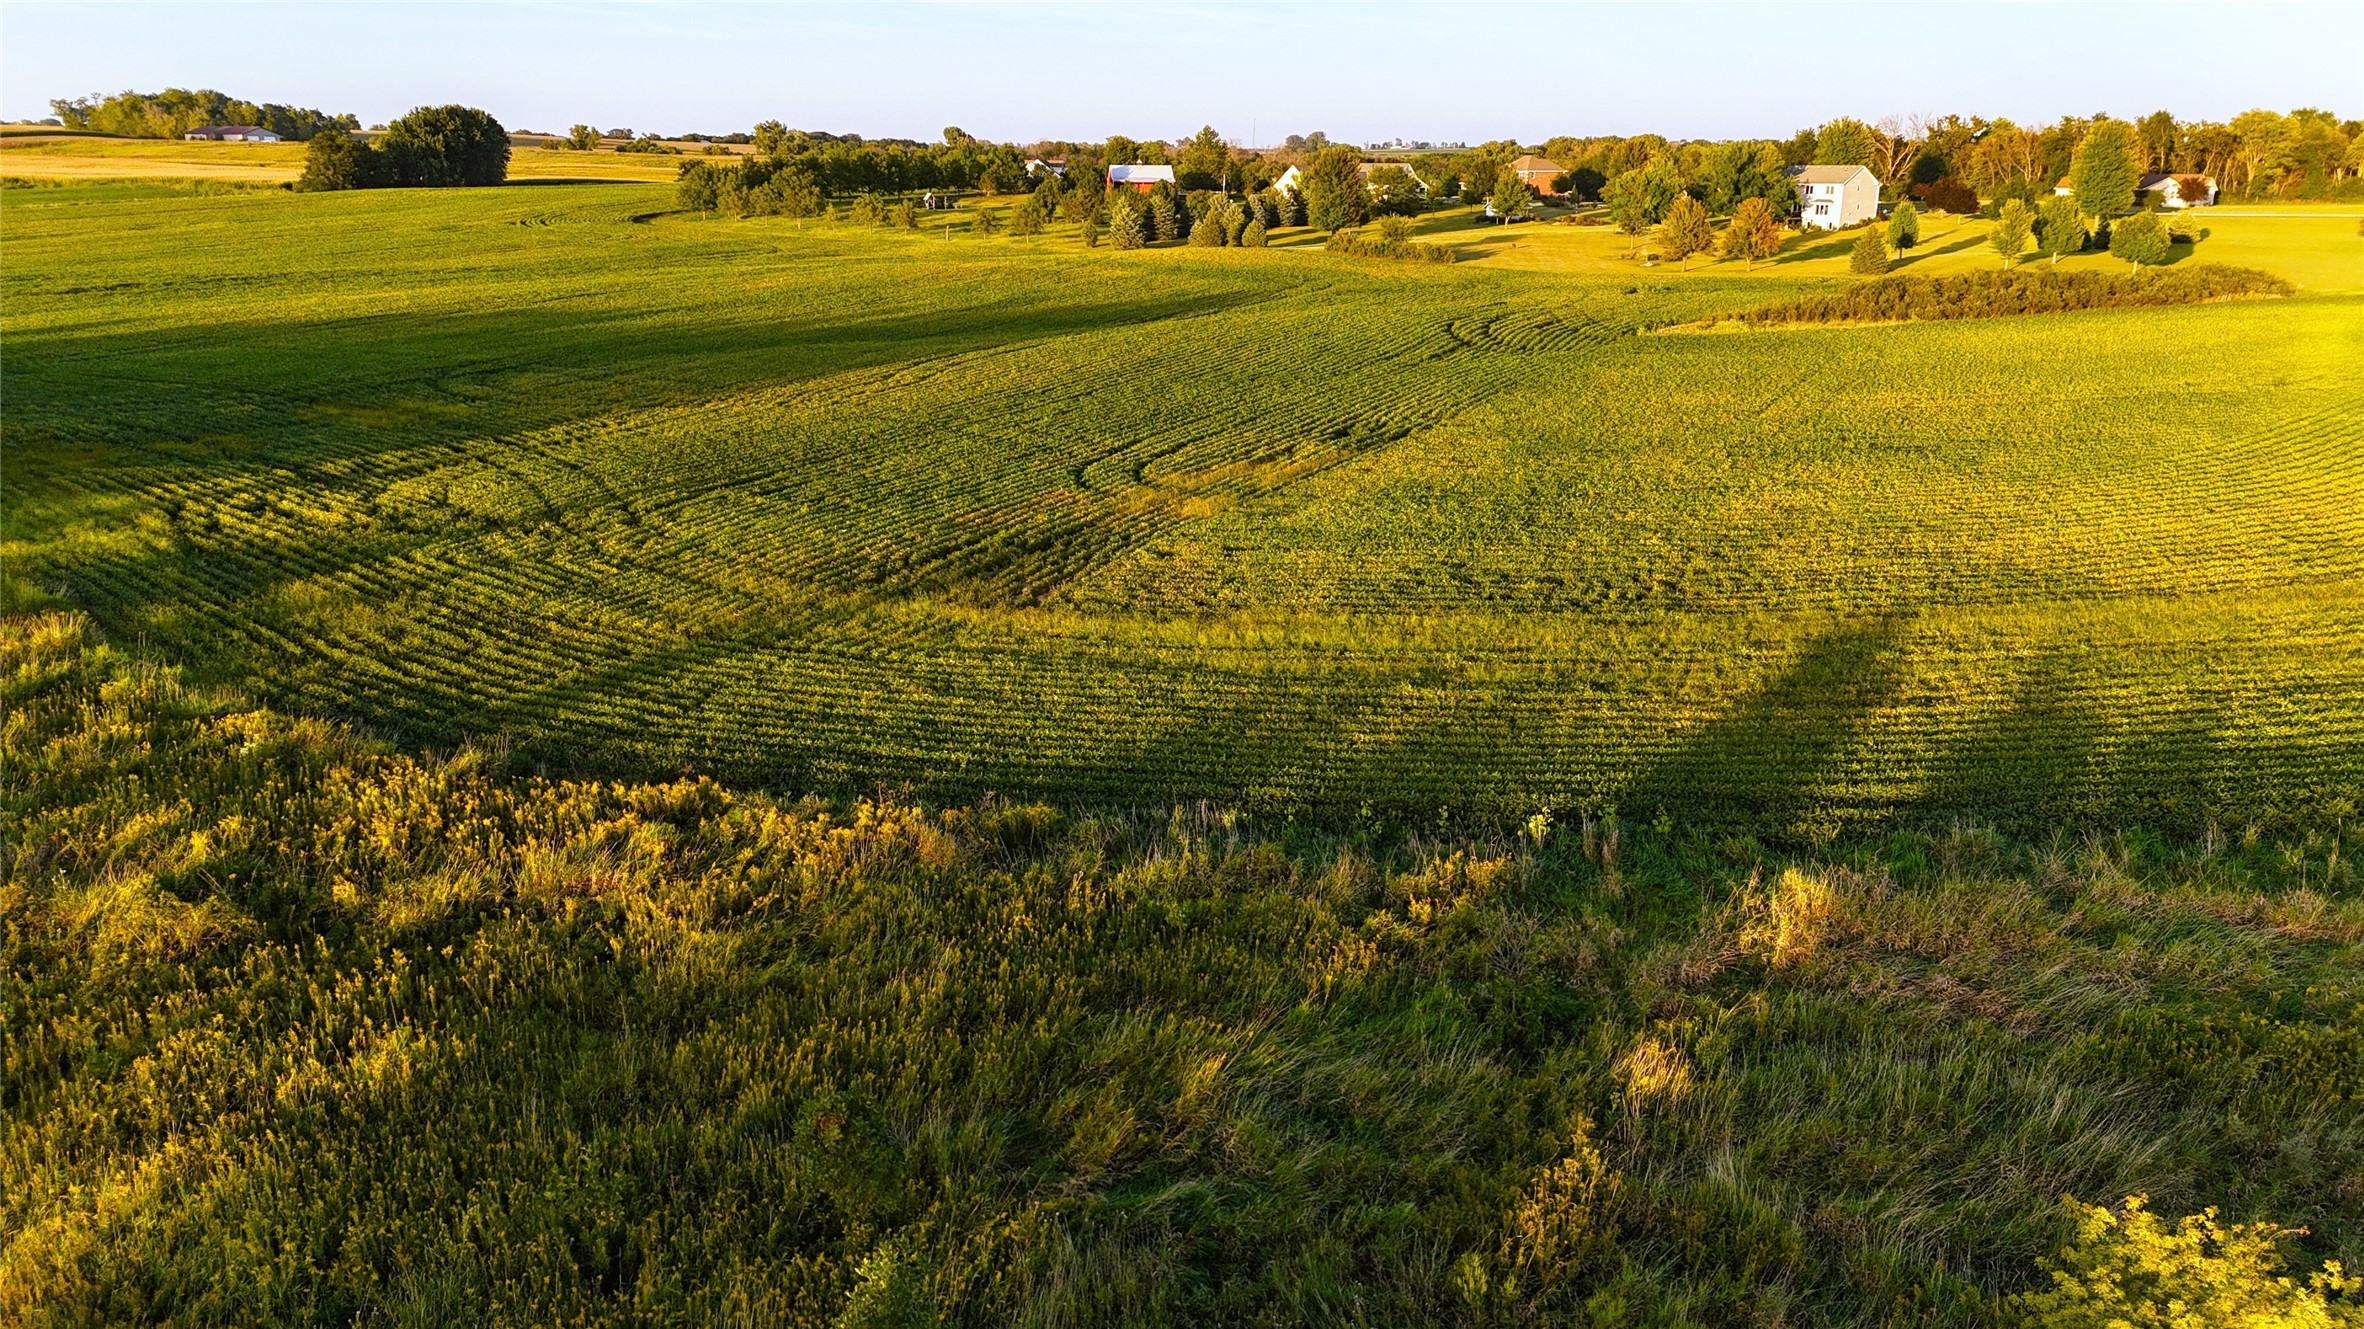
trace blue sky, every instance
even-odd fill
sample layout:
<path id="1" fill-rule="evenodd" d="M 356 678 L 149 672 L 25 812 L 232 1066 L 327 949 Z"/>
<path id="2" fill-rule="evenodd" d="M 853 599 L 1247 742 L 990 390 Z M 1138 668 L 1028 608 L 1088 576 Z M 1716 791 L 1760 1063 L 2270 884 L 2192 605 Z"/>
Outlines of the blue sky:
<path id="1" fill-rule="evenodd" d="M 1553 134 L 1661 132 L 1680 137 L 1774 137 L 1835 117 L 1957 111 L 2040 121 L 2096 112 L 2223 118 L 2253 106 L 2321 106 L 2345 117 L 2364 116 L 2364 3 L 2225 5 L 975 5 L 77 5 L 10 2 L 0 8 L 0 114 L 37 118 L 51 97 L 179 85 L 387 120 L 414 105 L 455 100 L 485 107 L 512 128 L 559 129 L 577 121 L 666 132 L 727 132 L 772 117 L 801 128 L 931 138 L 948 124 L 994 139 L 1178 136 L 1208 122 L 1243 144 L 1319 128 L 1341 140 L 1543 138 Z"/>

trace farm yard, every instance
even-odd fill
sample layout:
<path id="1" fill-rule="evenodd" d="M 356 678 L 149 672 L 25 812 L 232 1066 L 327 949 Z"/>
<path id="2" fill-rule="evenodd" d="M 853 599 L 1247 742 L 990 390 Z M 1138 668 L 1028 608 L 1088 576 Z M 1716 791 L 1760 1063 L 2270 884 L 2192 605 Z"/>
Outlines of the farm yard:
<path id="1" fill-rule="evenodd" d="M 1067 242 L 681 215 L 660 190 L 605 184 L 471 194 L 82 199 L 75 189 L 9 190 L 13 595 L 86 606 L 111 635 L 147 641 L 203 676 L 421 743 L 498 742 L 550 768 L 639 778 L 692 770 L 777 788 L 1220 802 L 1267 813 L 1509 816 L 1577 806 L 1683 818 L 1760 817 L 1815 835 L 1921 812 L 2280 823 L 2343 806 L 2364 776 L 2363 400 L 2350 369 L 2364 335 L 2357 266 L 2276 233 L 2321 234 L 2305 218 L 2211 219 L 2301 284 L 2295 299 L 1704 339 L 1642 334 L 1822 281 L 1781 272 L 1525 270 L 1485 261 L 1418 273 L 1309 253 L 1093 252 Z"/>

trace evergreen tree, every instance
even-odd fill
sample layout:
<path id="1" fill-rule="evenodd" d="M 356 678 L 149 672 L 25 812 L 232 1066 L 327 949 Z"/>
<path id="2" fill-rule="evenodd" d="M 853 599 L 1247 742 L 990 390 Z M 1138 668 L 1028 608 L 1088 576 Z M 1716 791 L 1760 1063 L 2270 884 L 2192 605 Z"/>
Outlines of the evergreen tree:
<path id="1" fill-rule="evenodd" d="M 1249 222 L 1242 232 L 1240 243 L 1243 247 L 1260 248 L 1268 246 L 1268 229 L 1261 220 Z"/>
<path id="2" fill-rule="evenodd" d="M 1687 265 L 1690 256 L 1708 251 L 1714 243 L 1714 235 L 1707 209 L 1696 199 L 1684 193 L 1673 202 L 1660 226 L 1660 243 L 1668 255 Z"/>
<path id="3" fill-rule="evenodd" d="M 1110 192 L 1108 206 L 1109 232 L 1113 246 L 1121 250 L 1137 249 L 1145 243 L 1143 210 L 1135 194 L 1130 189 Z"/>
<path id="4" fill-rule="evenodd" d="M 2116 120 L 2102 120 L 2093 127 L 2076 150 L 2069 173 L 2076 204 L 2087 217 L 2108 218 L 2132 208 L 2140 175 L 2140 145 L 2132 127 Z"/>
<path id="5" fill-rule="evenodd" d="M 1360 170 L 1360 155 L 1351 148 L 1331 147 L 1322 150 L 1301 174 L 1304 194 L 1305 223 L 1321 230 L 1334 230 L 1343 226 L 1359 224 L 1367 218 L 1368 194 Z"/>
<path id="6" fill-rule="evenodd" d="M 1866 227 L 1852 249 L 1850 255 L 1850 271 L 1858 275 L 1884 276 L 1889 268 L 1889 255 L 1885 241 L 1876 227 Z"/>
<path id="7" fill-rule="evenodd" d="M 1153 189 L 1148 202 L 1148 216 L 1154 239 L 1158 241 L 1169 241 L 1180 237 L 1182 233 L 1182 215 L 1170 191 L 1164 191 L 1161 185 Z"/>
<path id="8" fill-rule="evenodd" d="M 2017 199 L 2010 199 L 2005 202 L 1990 233 L 1989 244 L 2002 258 L 2005 267 L 2009 268 L 2028 243 L 2031 230 L 2030 213 L 2025 203 Z"/>

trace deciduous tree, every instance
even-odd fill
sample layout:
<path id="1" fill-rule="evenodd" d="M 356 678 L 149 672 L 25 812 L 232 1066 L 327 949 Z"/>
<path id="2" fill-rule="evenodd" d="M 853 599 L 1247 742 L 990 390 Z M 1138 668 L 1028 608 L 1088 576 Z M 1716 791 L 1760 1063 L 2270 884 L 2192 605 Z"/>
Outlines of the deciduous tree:
<path id="1" fill-rule="evenodd" d="M 1899 201 L 1893 210 L 1887 229 L 1887 243 L 1900 255 L 1917 244 L 1920 230 L 1917 211 L 1911 201 Z"/>
<path id="2" fill-rule="evenodd" d="M 480 109 L 457 105 L 418 108 L 390 124 L 378 150 L 385 154 L 389 183 L 408 186 L 484 186 L 504 183 L 510 151 L 509 134 L 495 118 Z"/>
<path id="3" fill-rule="evenodd" d="M 371 183 L 372 151 L 341 129 L 317 133 L 308 143 L 304 170 L 296 186 L 299 191 L 332 191 L 365 188 Z"/>
<path id="4" fill-rule="evenodd" d="M 1880 159 L 1879 133 L 1859 120 L 1843 117 L 1825 124 L 1816 132 L 1813 164 L 1844 165 L 1872 165 Z"/>
<path id="5" fill-rule="evenodd" d="M 2140 174 L 2140 146 L 2132 126 L 2116 120 L 2103 120 L 2092 127 L 2076 150 L 2069 173 L 2077 207 L 2087 216 L 2101 218 L 2112 217 L 2133 207 Z"/>
<path id="6" fill-rule="evenodd" d="M 1752 270 L 1755 258 L 1772 256 L 1778 252 L 1781 241 L 1781 223 L 1771 204 L 1760 197 L 1741 200 L 1725 232 L 1722 244 L 1725 257 L 1743 257 L 1745 268 Z"/>
<path id="7" fill-rule="evenodd" d="M 2081 250 L 2086 242 L 2087 234 L 2084 216 L 2073 198 L 2057 196 L 2047 200 L 2038 211 L 2034 221 L 2038 250 L 2049 257 L 2055 266 L 2061 256 Z"/>
<path id="8" fill-rule="evenodd" d="M 1494 188 L 1488 200 L 1502 224 L 1506 224 L 1515 217 L 1524 217 L 1533 200 L 1532 190 L 1514 172 L 1500 172 Z"/>
<path id="9" fill-rule="evenodd" d="M 1707 209 L 1696 199 L 1686 193 L 1678 197 L 1670 207 L 1660 227 L 1660 242 L 1667 255 L 1683 263 L 1686 270 L 1690 256 L 1708 251 L 1714 244 L 1714 235 Z"/>

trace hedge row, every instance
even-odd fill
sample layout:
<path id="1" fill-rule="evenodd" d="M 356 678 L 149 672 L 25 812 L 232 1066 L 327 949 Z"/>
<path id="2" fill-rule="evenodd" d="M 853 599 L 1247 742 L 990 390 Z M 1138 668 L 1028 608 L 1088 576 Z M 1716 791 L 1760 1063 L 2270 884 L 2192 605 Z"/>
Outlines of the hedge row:
<path id="1" fill-rule="evenodd" d="M 2295 288 L 2281 278 L 2253 269 L 2209 265 L 2125 274 L 2037 269 L 1980 272 L 1934 277 L 1897 276 L 1869 282 L 1825 295 L 1810 296 L 1705 320 L 1706 325 L 1729 320 L 1752 326 L 1804 323 L 1869 322 L 1979 318 L 2091 309 L 2182 304 L 2224 299 L 2289 295 Z"/>

